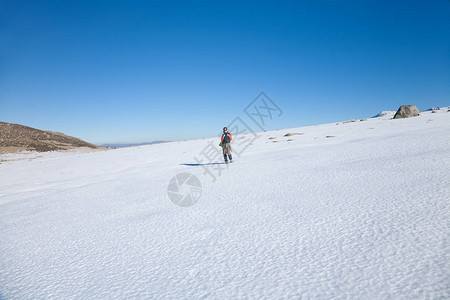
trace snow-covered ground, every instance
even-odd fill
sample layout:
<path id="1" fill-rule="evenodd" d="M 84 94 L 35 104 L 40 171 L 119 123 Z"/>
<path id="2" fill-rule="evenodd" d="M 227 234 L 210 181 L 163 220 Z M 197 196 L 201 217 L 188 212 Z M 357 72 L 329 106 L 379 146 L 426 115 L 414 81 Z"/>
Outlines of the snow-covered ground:
<path id="1" fill-rule="evenodd" d="M 424 112 L 416 118 L 389 120 L 390 114 L 364 121 L 313 126 L 262 133 L 231 165 L 197 165 L 195 160 L 211 140 L 217 147 L 218 139 L 195 140 L 88 153 L 50 153 L 9 155 L 0 165 L 0 299 L 64 299 L 161 298 L 185 299 L 206 298 L 227 299 L 250 298 L 305 298 L 408 299 L 417 298 L 450 299 L 450 113 L 445 110 Z M 182 172 L 193 173 L 202 183 L 202 195 L 192 207 L 180 207 L 170 202 L 167 190 L 170 179 Z M 203 167 L 226 167 L 214 183 Z M 285 133 L 304 133 L 285 138 Z"/>

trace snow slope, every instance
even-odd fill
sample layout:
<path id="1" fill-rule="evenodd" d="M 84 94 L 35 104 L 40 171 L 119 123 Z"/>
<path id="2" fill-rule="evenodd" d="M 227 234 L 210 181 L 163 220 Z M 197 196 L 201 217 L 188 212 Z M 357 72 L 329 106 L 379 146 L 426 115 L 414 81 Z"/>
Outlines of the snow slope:
<path id="1" fill-rule="evenodd" d="M 395 120 L 383 117 L 347 123 L 328 124 L 262 133 L 214 182 L 193 159 L 212 141 L 216 146 L 218 139 L 195 140 L 88 153 L 48 153 L 31 156 L 15 155 L 16 160 L 0 163 L 0 299 L 29 299 L 198 298 L 233 299 L 246 298 L 340 298 L 375 299 L 450 298 L 450 112 L 441 109 L 438 113 L 422 112 L 419 117 Z M 189 172 L 199 177 L 203 188 L 201 198 L 194 206 L 184 208 L 174 205 L 168 198 L 167 189 L 170 179 L 182 172 Z M 287 132 L 305 134 L 284 137 Z"/>

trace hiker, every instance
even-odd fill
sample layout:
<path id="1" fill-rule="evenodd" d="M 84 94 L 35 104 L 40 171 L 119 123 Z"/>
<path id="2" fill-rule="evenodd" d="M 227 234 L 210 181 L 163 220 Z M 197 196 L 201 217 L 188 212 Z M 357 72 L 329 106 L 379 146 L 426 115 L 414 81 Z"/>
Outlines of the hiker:
<path id="1" fill-rule="evenodd" d="M 228 159 L 229 158 L 230 162 L 232 162 L 231 147 L 230 143 L 232 139 L 232 134 L 227 131 L 227 127 L 224 127 L 220 145 L 222 146 L 225 163 L 228 163 Z M 229 157 L 227 159 L 227 154 L 228 156 Z"/>

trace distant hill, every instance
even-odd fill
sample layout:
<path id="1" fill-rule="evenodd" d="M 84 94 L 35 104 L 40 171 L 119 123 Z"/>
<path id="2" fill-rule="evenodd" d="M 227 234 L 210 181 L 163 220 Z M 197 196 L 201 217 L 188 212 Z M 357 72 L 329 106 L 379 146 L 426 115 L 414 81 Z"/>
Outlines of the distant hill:
<path id="1" fill-rule="evenodd" d="M 127 143 L 119 144 L 121 143 L 115 144 L 103 144 L 99 146 L 105 147 L 114 148 L 120 148 L 136 146 L 148 145 L 152 144 L 165 143 L 170 141 L 153 141 L 151 142 L 133 143 L 125 144 Z"/>
<path id="2" fill-rule="evenodd" d="M 24 150 L 43 152 L 58 150 L 64 150 L 76 148 L 103 149 L 102 147 L 92 144 L 86 142 L 77 138 L 63 134 L 64 133 L 40 130 L 22 125 L 3 122 L 0 122 L 0 153 L 6 153 Z"/>

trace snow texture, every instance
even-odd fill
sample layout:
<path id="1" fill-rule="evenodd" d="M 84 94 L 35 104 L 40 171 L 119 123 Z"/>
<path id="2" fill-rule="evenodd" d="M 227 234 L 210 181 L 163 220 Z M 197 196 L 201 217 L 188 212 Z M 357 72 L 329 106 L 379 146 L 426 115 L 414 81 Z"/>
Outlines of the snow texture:
<path id="1" fill-rule="evenodd" d="M 0 299 L 72 299 L 164 298 L 181 299 L 212 298 L 218 299 L 263 298 L 341 299 L 345 298 L 368 299 L 450 299 L 450 112 L 440 109 L 436 113 L 426 112 L 415 118 L 392 120 L 386 116 L 348 123 L 328 124 L 260 133 L 257 138 L 233 164 L 227 165 L 214 183 L 194 159 L 211 141 L 217 146 L 218 138 L 160 144 L 89 153 L 65 152 L 8 155 L 0 165 Z M 174 205 L 169 199 L 167 189 L 170 180 L 182 171 L 198 176 L 202 185 L 202 196 L 195 205 L 185 208 Z M 305 134 L 284 137 L 293 132 Z M 223 162 L 218 154 L 217 162 Z"/>

